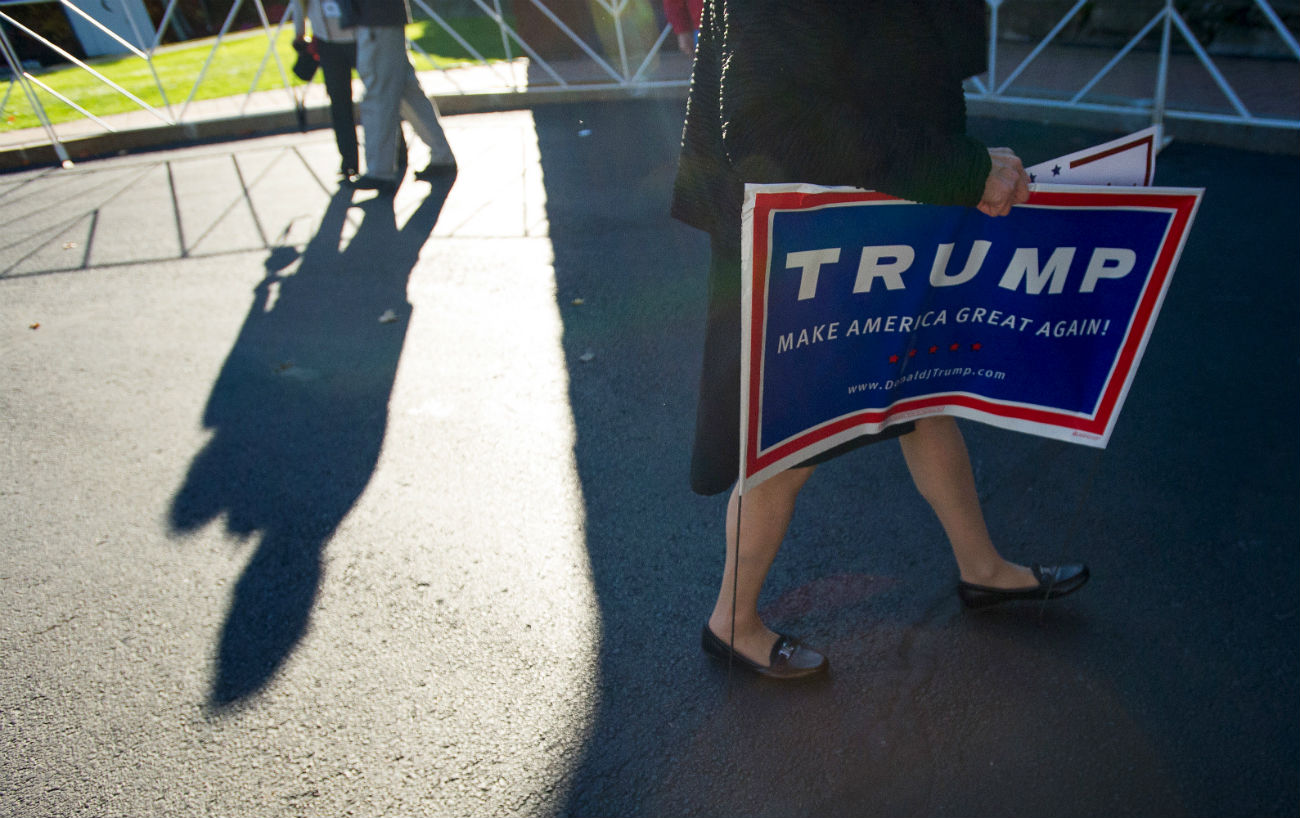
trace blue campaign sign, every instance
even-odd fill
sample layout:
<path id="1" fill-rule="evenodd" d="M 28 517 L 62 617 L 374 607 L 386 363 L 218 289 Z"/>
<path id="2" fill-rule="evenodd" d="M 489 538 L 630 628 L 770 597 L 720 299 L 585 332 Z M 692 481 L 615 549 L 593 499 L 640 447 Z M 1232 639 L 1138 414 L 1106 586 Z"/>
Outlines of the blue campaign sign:
<path id="1" fill-rule="evenodd" d="M 742 488 L 854 437 L 927 415 L 952 414 L 1016 430 L 1102 447 L 1107 442 L 1159 309 L 1203 191 L 1190 189 L 1039 186 L 1026 204 L 997 220 L 970 208 L 919 205 L 871 192 L 800 185 L 748 186 L 745 211 L 742 354 Z"/>

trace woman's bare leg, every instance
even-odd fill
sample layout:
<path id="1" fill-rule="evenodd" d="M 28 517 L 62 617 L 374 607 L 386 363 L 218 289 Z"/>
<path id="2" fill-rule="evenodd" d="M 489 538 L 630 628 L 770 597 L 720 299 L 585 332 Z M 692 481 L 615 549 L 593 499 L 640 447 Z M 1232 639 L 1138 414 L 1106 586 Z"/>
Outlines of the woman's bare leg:
<path id="1" fill-rule="evenodd" d="M 763 583 L 783 540 L 794 511 L 796 496 L 814 469 L 808 467 L 792 469 L 770 478 L 744 495 L 742 502 L 734 489 L 728 505 L 726 529 L 727 547 L 722 581 L 715 607 L 708 623 L 712 631 L 725 642 L 731 639 L 733 580 L 735 584 L 735 651 L 765 666 L 778 635 L 766 627 L 758 615 L 757 604 Z M 739 572 L 737 576 L 735 556 L 739 552 Z M 738 530 L 740 535 L 739 549 L 735 545 Z"/>
<path id="2" fill-rule="evenodd" d="M 731 638 L 733 576 L 735 584 L 735 648 L 740 654 L 764 665 L 777 636 L 759 619 L 757 604 L 763 583 L 781 545 L 793 515 L 797 495 L 814 469 L 797 467 L 775 476 L 746 493 L 742 503 L 734 489 L 727 510 L 727 545 L 723 575 L 715 607 L 707 624 L 724 642 Z M 915 485 L 934 510 L 949 539 L 964 581 L 986 586 L 1010 588 L 1035 586 L 1036 580 L 1027 568 L 1008 562 L 999 555 L 990 538 L 980 505 L 964 440 L 954 418 L 940 417 L 918 420 L 915 431 L 899 439 Z M 736 572 L 736 536 L 740 533 L 738 576 Z"/>
<path id="3" fill-rule="evenodd" d="M 915 431 L 900 438 L 903 453 L 916 486 L 935 512 L 949 539 L 963 581 L 998 588 L 1032 587 L 1037 582 L 1029 569 L 1006 561 L 998 553 L 991 540 L 979 502 L 968 454 L 961 432 L 954 418 L 943 416 L 917 420 Z"/>

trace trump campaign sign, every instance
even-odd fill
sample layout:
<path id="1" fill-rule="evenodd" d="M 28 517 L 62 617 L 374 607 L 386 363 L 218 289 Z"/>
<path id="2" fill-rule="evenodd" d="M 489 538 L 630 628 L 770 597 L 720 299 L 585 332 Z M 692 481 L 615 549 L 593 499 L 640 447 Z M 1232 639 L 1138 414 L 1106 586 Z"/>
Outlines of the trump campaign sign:
<path id="1" fill-rule="evenodd" d="M 1162 140 L 1161 129 L 1157 124 L 1120 138 L 1029 167 L 1025 169 L 1032 182 L 1101 185 L 1150 185 L 1154 178 L 1156 159 Z"/>
<path id="2" fill-rule="evenodd" d="M 1203 192 L 1198 189 L 1035 184 L 1029 200 L 1002 218 L 989 218 L 972 208 L 916 204 L 867 190 L 793 185 L 747 185 L 743 219 L 741 428 L 741 489 L 855 437 L 932 414 L 959 416 L 1004 428 L 1101 448 L 1108 442 L 1158 314 Z"/>

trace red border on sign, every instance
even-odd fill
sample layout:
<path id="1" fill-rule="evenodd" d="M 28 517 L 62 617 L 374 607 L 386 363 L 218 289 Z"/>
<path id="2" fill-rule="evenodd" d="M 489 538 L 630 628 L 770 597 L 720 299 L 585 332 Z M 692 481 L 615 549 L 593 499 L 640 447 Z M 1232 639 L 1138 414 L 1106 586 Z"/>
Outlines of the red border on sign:
<path id="1" fill-rule="evenodd" d="M 1145 145 L 1145 169 L 1143 179 L 1143 185 L 1150 185 L 1152 180 L 1155 150 L 1155 134 L 1147 134 L 1139 138 L 1099 153 L 1071 161 L 1070 165 L 1072 169 L 1127 151 L 1136 146 Z"/>

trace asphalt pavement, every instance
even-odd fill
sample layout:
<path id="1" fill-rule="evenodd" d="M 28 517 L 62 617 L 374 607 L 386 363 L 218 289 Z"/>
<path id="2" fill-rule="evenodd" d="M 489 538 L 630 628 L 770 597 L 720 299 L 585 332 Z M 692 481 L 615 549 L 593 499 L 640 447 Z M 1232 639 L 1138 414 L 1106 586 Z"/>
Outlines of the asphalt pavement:
<path id="1" fill-rule="evenodd" d="M 1173 141 L 1158 158 L 1157 183 L 1208 191 L 1126 405 L 1105 452 L 964 423 L 983 503 L 999 547 L 1014 560 L 1085 559 L 1094 573 L 1085 590 L 1050 607 L 1022 606 L 973 615 L 958 606 L 952 556 L 891 442 L 827 463 L 808 486 L 762 601 L 769 622 L 826 650 L 834 666 L 827 682 L 794 688 L 727 674 L 697 647 L 722 559 L 722 499 L 692 496 L 686 482 L 705 294 L 706 239 L 666 216 L 683 103 L 672 99 L 562 104 L 444 118 L 462 172 L 450 190 L 407 181 L 393 203 L 335 190 L 333 137 L 322 129 L 0 174 L 0 815 L 1290 816 L 1300 809 L 1300 489 L 1300 158 Z M 974 132 L 1038 162 L 1116 134 L 980 118 Z"/>

